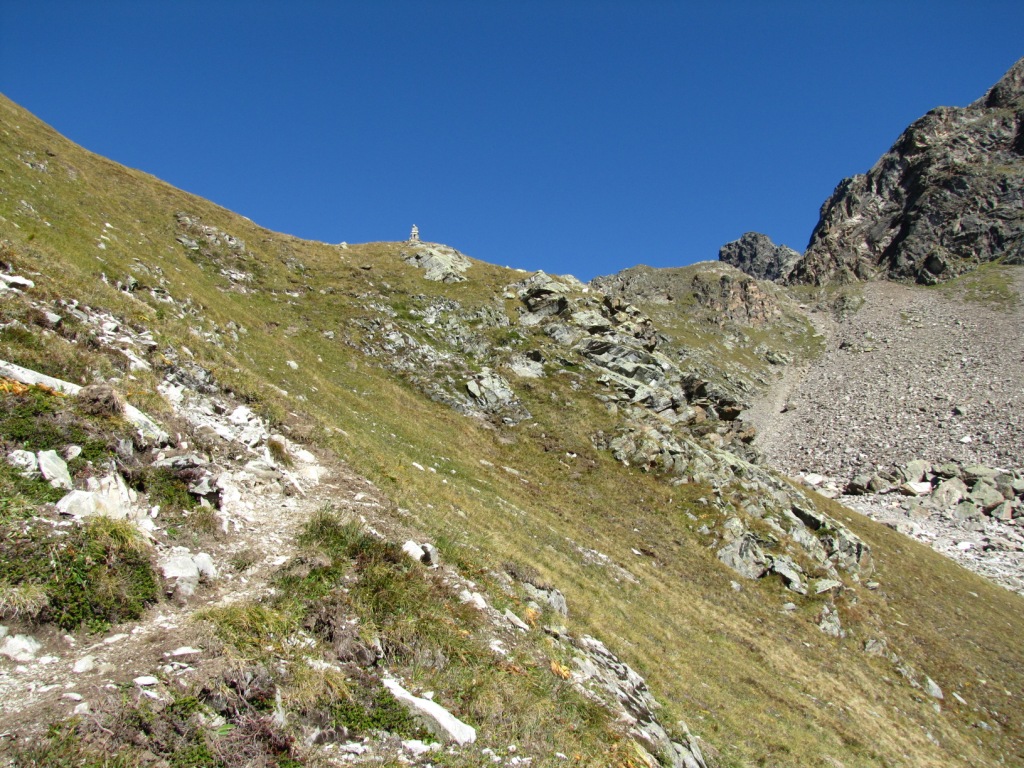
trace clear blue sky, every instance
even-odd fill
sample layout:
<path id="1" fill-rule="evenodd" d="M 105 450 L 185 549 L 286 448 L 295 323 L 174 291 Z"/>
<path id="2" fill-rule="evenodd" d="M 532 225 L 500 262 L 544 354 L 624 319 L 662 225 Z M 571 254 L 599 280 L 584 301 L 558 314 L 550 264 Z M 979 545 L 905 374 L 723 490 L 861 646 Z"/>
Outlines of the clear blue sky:
<path id="1" fill-rule="evenodd" d="M 81 145 L 236 211 L 271 229 L 329 242 L 405 239 L 416 222 L 424 239 L 448 243 L 477 258 L 512 266 L 592 277 L 634 265 L 677 266 L 717 257 L 718 246 L 753 229 L 800 250 L 805 247 L 822 202 L 844 176 L 866 171 L 910 122 L 937 105 L 964 105 L 981 96 L 1024 52 L 1024 2 L 877 1 L 735 2 L 420 0 L 195 2 L 0 0 L 0 90 Z"/>

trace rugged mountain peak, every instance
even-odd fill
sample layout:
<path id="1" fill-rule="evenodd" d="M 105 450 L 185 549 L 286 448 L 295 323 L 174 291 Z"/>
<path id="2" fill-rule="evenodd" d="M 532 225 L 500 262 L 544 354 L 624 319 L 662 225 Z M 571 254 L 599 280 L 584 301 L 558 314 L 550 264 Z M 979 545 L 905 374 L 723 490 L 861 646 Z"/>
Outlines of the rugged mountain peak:
<path id="1" fill-rule="evenodd" d="M 964 108 L 937 107 L 911 125 L 868 173 L 843 180 L 825 203 L 805 254 L 786 281 L 817 284 L 875 278 L 908 279 L 927 284 L 951 278 L 981 263 L 1003 258 L 1008 263 L 1024 263 L 1024 81 L 1024 60 L 1017 63 L 983 98 Z"/>
<path id="2" fill-rule="evenodd" d="M 1009 108 L 1020 106 L 1024 99 L 1024 59 L 1021 59 L 987 92 L 985 96 L 972 106 L 980 105 L 991 108 Z"/>
<path id="3" fill-rule="evenodd" d="M 787 276 L 796 262 L 802 257 L 800 253 L 784 245 L 775 245 L 768 236 L 755 232 L 747 232 L 737 240 L 727 243 L 721 247 L 718 258 L 722 262 L 729 264 L 758 279 L 777 280 Z"/>

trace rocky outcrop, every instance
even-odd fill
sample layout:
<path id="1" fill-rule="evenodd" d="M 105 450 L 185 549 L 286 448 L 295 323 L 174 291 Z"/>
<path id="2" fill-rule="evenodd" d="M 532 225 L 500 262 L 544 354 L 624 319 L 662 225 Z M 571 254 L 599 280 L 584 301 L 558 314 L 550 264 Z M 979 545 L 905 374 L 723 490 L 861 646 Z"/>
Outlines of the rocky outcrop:
<path id="1" fill-rule="evenodd" d="M 411 265 L 424 270 L 426 279 L 438 282 L 451 283 L 461 282 L 467 279 L 463 274 L 471 265 L 471 261 L 465 256 L 453 248 L 442 244 L 420 242 L 418 238 L 409 240 L 410 249 L 401 251 L 400 256 L 404 262 Z"/>
<path id="2" fill-rule="evenodd" d="M 720 261 L 735 267 L 754 278 L 774 281 L 786 278 L 802 254 L 784 245 L 775 245 L 767 235 L 755 232 L 747 232 L 737 240 L 727 243 L 720 248 L 718 257 Z"/>
<path id="3" fill-rule="evenodd" d="M 781 307 L 777 299 L 756 280 L 747 275 L 739 275 L 732 273 L 701 272 L 694 275 L 691 285 L 692 292 L 699 304 L 713 312 L 717 323 L 722 325 L 726 320 L 753 327 L 761 327 L 782 315 Z"/>
<path id="4" fill-rule="evenodd" d="M 787 277 L 787 282 L 820 284 L 878 277 L 913 280 L 927 284 L 950 278 L 984 262 L 1002 258 L 1007 263 L 1024 264 L 1024 62 L 1023 58 L 982 98 L 965 108 L 938 107 L 911 125 L 868 173 L 843 180 L 822 207 L 819 221 L 804 257 Z"/>
<path id="5" fill-rule="evenodd" d="M 567 673 L 569 681 L 583 694 L 613 711 L 637 740 L 636 748 L 643 750 L 644 762 L 648 765 L 665 765 L 674 768 L 707 768 L 697 740 L 682 721 L 677 721 L 678 734 L 670 733 L 660 722 L 657 712 L 660 706 L 651 693 L 644 679 L 628 665 L 611 652 L 600 640 L 590 636 L 573 637 L 555 628 L 546 628 L 556 644 L 572 655 L 575 669 Z"/>

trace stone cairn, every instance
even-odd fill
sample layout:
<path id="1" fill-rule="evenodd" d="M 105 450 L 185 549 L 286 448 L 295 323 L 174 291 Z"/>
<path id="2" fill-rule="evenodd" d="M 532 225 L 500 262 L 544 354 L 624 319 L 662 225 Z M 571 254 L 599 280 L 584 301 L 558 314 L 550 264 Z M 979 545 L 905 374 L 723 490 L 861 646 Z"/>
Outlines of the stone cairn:
<path id="1" fill-rule="evenodd" d="M 413 224 L 411 230 L 409 238 L 409 242 L 420 242 L 419 229 L 417 225 Z"/>

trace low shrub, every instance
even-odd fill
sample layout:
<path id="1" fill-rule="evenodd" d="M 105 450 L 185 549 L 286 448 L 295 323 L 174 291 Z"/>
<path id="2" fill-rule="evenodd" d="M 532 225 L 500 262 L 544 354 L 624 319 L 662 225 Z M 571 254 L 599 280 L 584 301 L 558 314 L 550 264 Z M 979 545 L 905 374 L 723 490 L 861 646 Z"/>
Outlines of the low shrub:
<path id="1" fill-rule="evenodd" d="M 156 601 L 159 594 L 159 580 L 154 570 L 150 548 L 130 523 L 99 517 L 67 530 L 56 528 L 47 520 L 36 518 L 26 521 L 15 521 L 0 525 L 0 581 L 11 594 L 34 597 L 32 603 L 39 608 L 37 618 L 69 630 L 85 627 L 91 631 L 103 631 L 115 622 L 139 618 L 146 606 Z"/>

